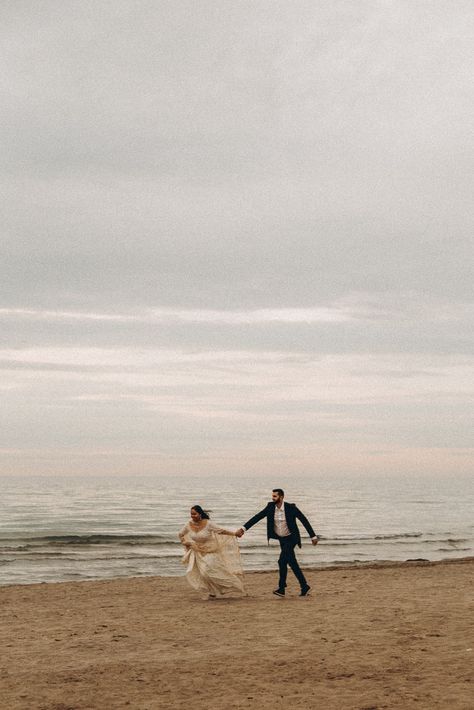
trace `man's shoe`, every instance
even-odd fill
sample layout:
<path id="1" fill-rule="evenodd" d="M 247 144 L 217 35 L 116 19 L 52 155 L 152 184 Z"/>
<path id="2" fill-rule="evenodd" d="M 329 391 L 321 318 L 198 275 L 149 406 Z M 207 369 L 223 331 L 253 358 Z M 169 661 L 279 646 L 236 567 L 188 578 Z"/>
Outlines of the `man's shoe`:
<path id="1" fill-rule="evenodd" d="M 284 597 L 285 595 L 285 590 L 279 588 L 275 590 L 274 589 L 273 594 L 279 597 Z"/>
<path id="2" fill-rule="evenodd" d="M 311 587 L 310 586 L 306 584 L 301 589 L 300 595 L 298 595 L 302 597 L 307 596 L 311 589 Z"/>

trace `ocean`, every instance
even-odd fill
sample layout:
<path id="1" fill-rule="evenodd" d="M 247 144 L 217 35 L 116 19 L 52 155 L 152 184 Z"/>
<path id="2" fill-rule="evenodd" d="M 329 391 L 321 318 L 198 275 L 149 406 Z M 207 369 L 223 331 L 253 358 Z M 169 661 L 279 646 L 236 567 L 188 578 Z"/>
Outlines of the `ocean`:
<path id="1" fill-rule="evenodd" d="M 264 506 L 271 496 L 271 489 L 277 486 L 286 488 L 286 500 L 296 503 L 309 519 L 322 541 L 314 548 L 303 530 L 303 545 L 299 558 L 303 566 L 316 568 L 330 565 L 419 559 L 438 560 L 472 556 L 474 545 L 474 487 L 471 478 L 414 476 L 346 477 L 293 477 L 283 481 L 262 477 L 176 477 L 145 476 L 29 477 L 12 475 L 0 478 L 0 585 L 106 579 L 118 577 L 185 574 L 181 562 L 182 550 L 176 534 L 189 518 L 189 507 L 197 503 L 212 511 L 211 516 L 219 525 L 235 529 Z M 247 533 L 240 541 L 245 570 L 275 570 L 279 547 L 275 541 L 267 545 L 265 523 L 261 522 Z"/>

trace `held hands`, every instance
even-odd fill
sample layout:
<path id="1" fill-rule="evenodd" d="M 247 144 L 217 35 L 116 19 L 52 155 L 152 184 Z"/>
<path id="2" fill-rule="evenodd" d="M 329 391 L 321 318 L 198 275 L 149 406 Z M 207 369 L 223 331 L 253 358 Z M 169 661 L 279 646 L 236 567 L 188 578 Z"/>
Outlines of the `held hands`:
<path id="1" fill-rule="evenodd" d="M 241 538 L 244 534 L 245 533 L 245 529 L 243 528 L 239 528 L 239 529 L 235 531 L 234 535 L 239 538 Z M 317 545 L 319 540 L 318 537 L 316 537 L 312 539 L 312 543 L 313 545 Z"/>

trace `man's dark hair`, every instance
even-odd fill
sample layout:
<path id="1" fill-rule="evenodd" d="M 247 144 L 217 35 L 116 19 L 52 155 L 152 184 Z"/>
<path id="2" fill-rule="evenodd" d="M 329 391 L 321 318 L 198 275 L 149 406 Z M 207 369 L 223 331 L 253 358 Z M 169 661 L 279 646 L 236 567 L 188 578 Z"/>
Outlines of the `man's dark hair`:
<path id="1" fill-rule="evenodd" d="M 277 493 L 279 496 L 284 497 L 284 491 L 280 488 L 276 488 L 272 490 L 272 492 Z"/>

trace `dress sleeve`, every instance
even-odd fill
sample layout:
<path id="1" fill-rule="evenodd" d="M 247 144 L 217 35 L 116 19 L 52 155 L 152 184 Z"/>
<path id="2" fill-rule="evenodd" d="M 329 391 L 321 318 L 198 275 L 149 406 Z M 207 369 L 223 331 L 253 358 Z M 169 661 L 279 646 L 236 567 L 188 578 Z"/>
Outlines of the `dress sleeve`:
<path id="1" fill-rule="evenodd" d="M 179 532 L 178 535 L 182 543 L 184 537 L 189 533 L 189 528 L 187 523 Z"/>
<path id="2" fill-rule="evenodd" d="M 216 525 L 214 522 L 210 521 L 208 523 L 208 529 L 212 532 L 219 534 L 225 535 L 234 536 L 234 532 L 221 527 Z"/>

